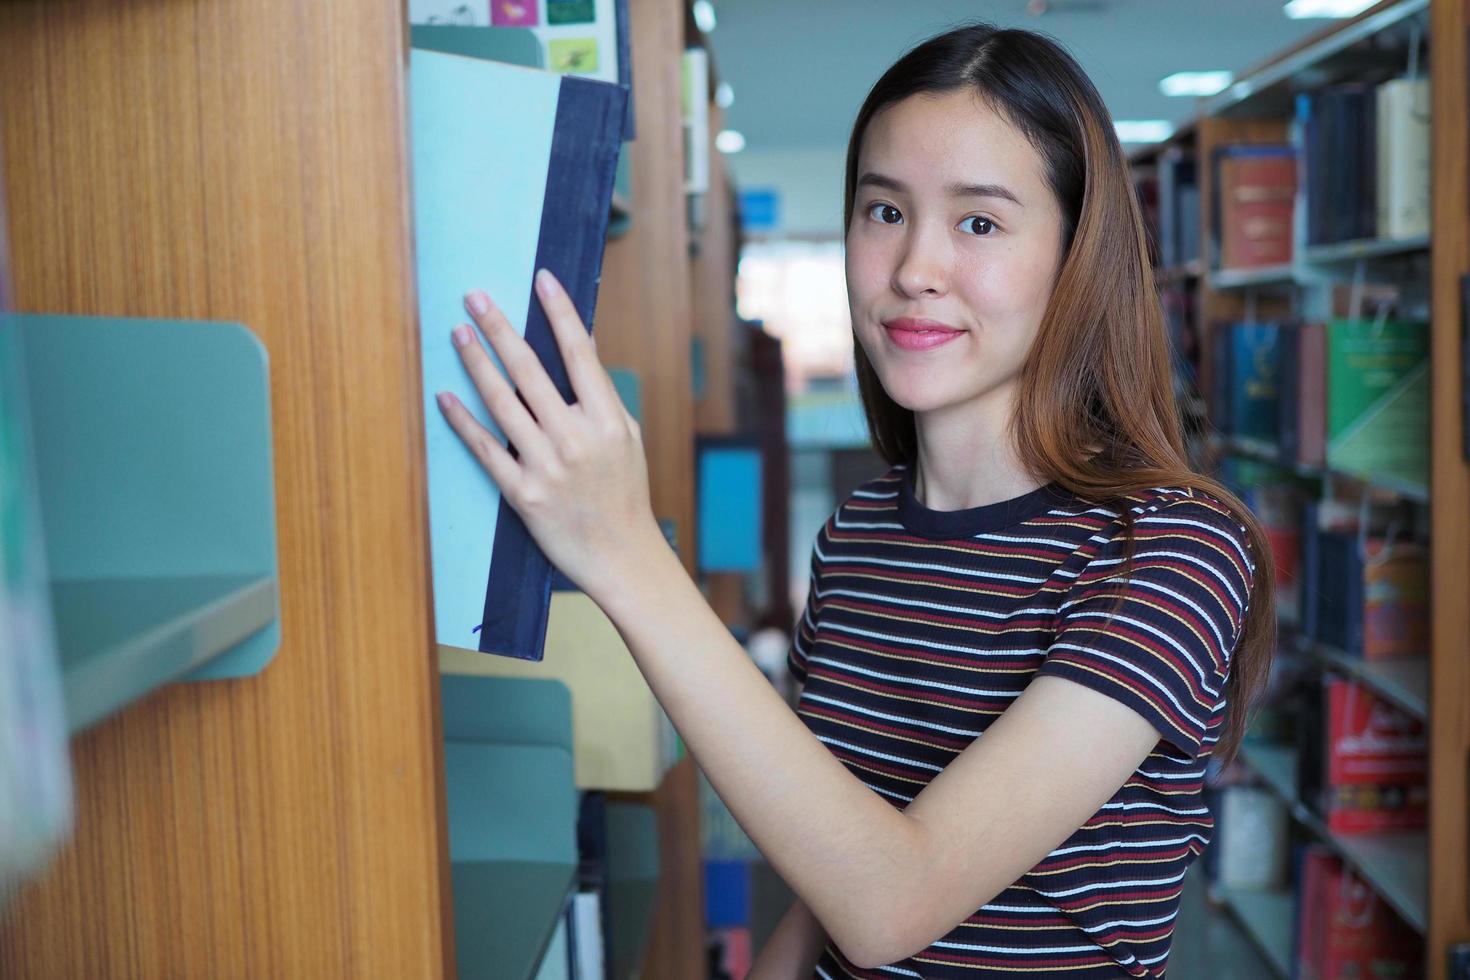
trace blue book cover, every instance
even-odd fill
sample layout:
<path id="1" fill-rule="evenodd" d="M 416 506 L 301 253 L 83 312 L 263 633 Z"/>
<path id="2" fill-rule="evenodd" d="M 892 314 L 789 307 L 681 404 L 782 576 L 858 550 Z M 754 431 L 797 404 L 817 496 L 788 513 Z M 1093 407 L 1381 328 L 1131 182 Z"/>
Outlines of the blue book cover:
<path id="1" fill-rule="evenodd" d="M 1233 349 L 1231 355 L 1232 382 L 1230 391 L 1235 435 L 1273 444 L 1278 436 L 1278 325 L 1269 323 L 1237 324 L 1233 331 Z"/>
<path id="2" fill-rule="evenodd" d="M 469 289 L 484 288 L 535 351 L 565 399 L 572 401 L 572 390 L 548 321 L 531 291 L 534 270 L 548 267 L 568 289 L 584 322 L 591 329 L 627 96 L 622 86 L 459 55 L 415 49 L 410 60 L 411 143 L 422 371 L 436 639 L 441 644 L 538 661 L 542 656 L 554 571 L 512 508 L 442 416 L 435 402 L 436 391 L 452 389 L 496 438 L 506 440 L 481 403 L 448 338 L 454 325 L 468 320 L 462 298 Z"/>

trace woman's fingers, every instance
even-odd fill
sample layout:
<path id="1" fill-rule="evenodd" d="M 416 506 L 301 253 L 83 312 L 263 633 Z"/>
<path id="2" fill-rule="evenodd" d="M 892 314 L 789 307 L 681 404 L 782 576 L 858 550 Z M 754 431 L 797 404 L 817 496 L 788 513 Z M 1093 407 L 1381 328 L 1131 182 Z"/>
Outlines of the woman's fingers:
<path id="1" fill-rule="evenodd" d="M 568 405 L 547 374 L 536 353 L 511 325 L 502 312 L 483 291 L 474 290 L 465 297 L 465 306 L 505 367 L 508 374 L 538 422 L 549 434 L 556 436 L 565 431 L 568 417 Z M 527 447 L 518 440 L 513 440 L 524 452 Z M 486 367 L 492 371 L 496 370 L 486 357 Z"/>
<path id="2" fill-rule="evenodd" d="M 448 422 L 470 451 L 480 462 L 500 490 L 508 499 L 513 497 L 520 478 L 520 466 L 498 439 L 477 420 L 474 416 L 451 392 L 440 392 L 437 397 L 438 403 Z"/>
<path id="3" fill-rule="evenodd" d="M 498 368 L 467 325 L 460 325 L 454 330 L 453 339 L 463 363 L 490 414 L 523 456 L 529 453 L 546 453 L 550 448 L 546 434 Z M 505 325 L 503 330 L 510 332 L 509 326 Z"/>
<path id="4" fill-rule="evenodd" d="M 594 418 L 614 420 L 620 417 L 622 406 L 610 377 L 599 361 L 591 336 L 577 311 L 571 298 L 553 274 L 543 269 L 535 274 L 535 288 L 550 323 L 579 403 L 583 405 L 585 412 Z"/>

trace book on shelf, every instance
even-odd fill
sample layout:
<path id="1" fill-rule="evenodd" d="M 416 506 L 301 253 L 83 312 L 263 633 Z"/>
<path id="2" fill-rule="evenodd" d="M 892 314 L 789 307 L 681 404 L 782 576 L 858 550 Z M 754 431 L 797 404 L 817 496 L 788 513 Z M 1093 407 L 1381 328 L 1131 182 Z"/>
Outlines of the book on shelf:
<path id="1" fill-rule="evenodd" d="M 1392 477 L 1417 486 L 1427 485 L 1429 472 L 1429 325 L 1427 321 L 1380 318 L 1373 320 L 1330 319 L 1326 327 L 1327 425 L 1326 463 L 1330 468 L 1351 474 Z"/>
<path id="2" fill-rule="evenodd" d="M 1295 126 L 1302 151 L 1302 172 L 1298 184 L 1305 198 L 1306 242 L 1311 245 L 1377 237 L 1377 100 L 1374 85 L 1352 82 L 1297 94 Z"/>
<path id="3" fill-rule="evenodd" d="M 1357 531 L 1321 531 L 1315 557 L 1321 563 L 1314 580 L 1320 589 L 1318 616 L 1320 641 L 1349 654 L 1370 661 L 1423 654 L 1428 645 L 1428 550 L 1422 543 L 1372 536 L 1361 541 Z"/>
<path id="4" fill-rule="evenodd" d="M 1244 891 L 1279 890 L 1287 886 L 1288 847 L 1291 826 L 1289 812 L 1278 796 L 1264 787 L 1235 782 L 1211 792 L 1210 806 L 1215 822 L 1212 839 L 1201 861 L 1207 882 L 1227 889 Z"/>
<path id="5" fill-rule="evenodd" d="M 1306 704 L 1309 710 L 1300 730 L 1298 784 L 1300 799 L 1321 817 L 1330 833 L 1345 836 L 1423 829 L 1427 810 L 1427 743 L 1423 722 L 1389 703 L 1360 682 L 1327 674 L 1322 678 L 1319 698 Z"/>
<path id="6" fill-rule="evenodd" d="M 409 91 L 415 236 L 418 276 L 421 369 L 435 622 L 438 643 L 530 660 L 542 659 L 555 571 L 519 517 L 443 417 L 434 399 L 439 390 L 459 392 L 465 407 L 502 444 L 506 438 L 472 390 L 447 334 L 466 317 L 462 298 L 469 289 L 484 289 L 537 355 L 558 393 L 569 402 L 575 393 L 543 306 L 532 295 L 533 272 L 546 267 L 562 282 L 585 326 L 592 327 L 627 95 L 620 85 L 415 47 L 410 52 Z"/>
<path id="7" fill-rule="evenodd" d="M 1274 443 L 1278 437 L 1278 341 L 1280 325 L 1276 323 L 1222 323 L 1213 327 L 1212 413 L 1217 429 L 1227 435 Z"/>
<path id="8" fill-rule="evenodd" d="M 1430 190 L 1432 178 L 1430 81 L 1427 77 L 1393 79 L 1378 86 L 1376 93 L 1377 162 L 1376 219 L 1378 236 L 1388 239 L 1400 239 L 1429 235 L 1431 227 Z"/>
<path id="9" fill-rule="evenodd" d="M 1282 325 L 1278 339 L 1278 381 L 1279 385 L 1278 412 L 1278 444 L 1281 462 L 1288 466 L 1322 467 L 1325 463 L 1326 403 L 1325 351 L 1326 347 L 1325 326 L 1318 321 Z"/>
<path id="10" fill-rule="evenodd" d="M 1218 268 L 1233 270 L 1289 265 L 1293 257 L 1293 228 L 1294 202 L 1297 185 L 1296 150 L 1288 144 L 1227 144 L 1214 150 L 1216 210 L 1213 236 L 1217 244 Z"/>
<path id="11" fill-rule="evenodd" d="M 1389 977 L 1408 978 L 1422 976 L 1422 940 L 1380 896 L 1325 845 L 1313 843 L 1301 848 L 1295 946 L 1295 976 L 1300 980 L 1335 980 L 1342 977 Z"/>
<path id="12" fill-rule="evenodd" d="M 1169 147 L 1161 153 L 1158 164 L 1157 191 L 1159 238 L 1159 264 L 1169 270 L 1199 259 L 1200 204 L 1196 162 L 1193 153 L 1178 147 Z"/>

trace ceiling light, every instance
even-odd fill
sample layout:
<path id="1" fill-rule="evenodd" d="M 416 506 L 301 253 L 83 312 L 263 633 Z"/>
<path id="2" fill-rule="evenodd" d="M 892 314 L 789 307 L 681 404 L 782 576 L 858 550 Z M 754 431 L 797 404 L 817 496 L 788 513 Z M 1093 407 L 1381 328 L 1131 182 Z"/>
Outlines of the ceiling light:
<path id="1" fill-rule="evenodd" d="M 695 0 L 692 6 L 692 11 L 695 22 L 700 31 L 707 34 L 716 29 L 716 17 L 713 5 L 709 0 Z"/>
<path id="2" fill-rule="evenodd" d="M 716 149 L 725 154 L 737 153 L 744 149 L 746 142 L 743 134 L 735 130 L 727 129 L 719 132 L 716 137 L 715 142 Z"/>
<path id="3" fill-rule="evenodd" d="M 1291 0 L 1283 7 L 1287 17 L 1294 19 L 1321 18 L 1348 18 L 1356 15 L 1374 4 L 1377 0 Z"/>
<path id="4" fill-rule="evenodd" d="M 734 102 L 734 96 L 733 87 L 727 82 L 720 82 L 717 86 L 715 94 L 715 102 L 722 109 L 729 108 Z"/>
<path id="5" fill-rule="evenodd" d="M 1172 124 L 1164 120 L 1117 120 L 1114 124 L 1119 141 L 1123 143 L 1154 143 L 1161 142 L 1169 138 L 1173 131 Z"/>
<path id="6" fill-rule="evenodd" d="M 1230 71 L 1189 71 L 1172 74 L 1160 80 L 1159 85 L 1161 92 L 1167 96 L 1197 96 L 1202 97 L 1215 95 L 1231 84 L 1234 78 Z"/>

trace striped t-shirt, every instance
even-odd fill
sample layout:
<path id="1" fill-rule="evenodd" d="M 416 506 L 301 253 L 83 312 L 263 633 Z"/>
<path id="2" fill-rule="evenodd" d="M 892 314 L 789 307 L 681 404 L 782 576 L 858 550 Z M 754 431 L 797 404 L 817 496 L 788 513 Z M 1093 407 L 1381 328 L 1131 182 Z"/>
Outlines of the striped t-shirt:
<path id="1" fill-rule="evenodd" d="M 789 654 L 790 670 L 804 685 L 797 711 L 809 729 L 869 788 L 902 809 L 1041 673 L 1068 678 L 1135 708 L 1157 728 L 1161 741 L 1114 797 L 1047 858 L 943 938 L 909 959 L 874 970 L 858 969 L 830 942 L 817 965 L 816 977 L 978 978 L 1000 975 L 1095 978 L 1164 976 L 1185 870 L 1210 841 L 1214 821 L 1202 800 L 1205 767 L 1224 720 L 1224 678 L 1247 602 L 1255 564 L 1243 528 L 1219 501 L 1188 488 L 1159 488 L 1127 498 L 1137 528 L 1128 598 L 1113 614 L 1124 550 L 1120 512 L 1067 495 L 1055 482 L 1012 500 L 960 511 L 932 511 L 916 499 L 911 467 L 901 464 L 853 492 L 819 532 L 813 549 L 811 590 Z"/>

